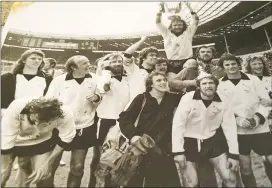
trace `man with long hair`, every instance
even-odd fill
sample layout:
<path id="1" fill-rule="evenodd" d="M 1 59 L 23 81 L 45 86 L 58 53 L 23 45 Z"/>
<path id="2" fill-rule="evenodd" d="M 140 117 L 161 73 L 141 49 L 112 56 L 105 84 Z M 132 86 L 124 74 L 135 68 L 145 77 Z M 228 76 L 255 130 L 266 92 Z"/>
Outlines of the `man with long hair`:
<path id="1" fill-rule="evenodd" d="M 47 77 L 43 74 L 42 69 L 44 65 L 44 61 L 45 54 L 40 50 L 34 49 L 30 49 L 22 53 L 20 58 L 19 58 L 12 71 L 1 75 L 1 116 L 4 116 L 6 110 L 13 100 L 26 97 L 31 98 L 43 96 L 46 92 L 50 83 L 53 78 Z M 17 164 L 17 160 L 15 160 L 14 165 L 14 169 L 17 170 L 20 164 Z M 16 176 L 20 178 L 21 171 L 20 168 Z"/>
<path id="2" fill-rule="evenodd" d="M 181 71 L 183 67 L 183 65 L 187 59 L 192 58 L 193 55 L 192 42 L 193 37 L 197 29 L 199 21 L 197 14 L 193 10 L 188 2 L 186 4 L 187 8 L 191 11 L 192 21 L 188 27 L 186 23 L 179 15 L 174 15 L 170 17 L 171 22 L 168 28 L 162 24 L 161 19 L 163 11 L 162 9 L 157 13 L 156 22 L 157 27 L 164 40 L 164 46 L 167 58 L 169 60 L 168 67 L 168 71 L 169 81 L 171 82 L 175 75 Z"/>
<path id="3" fill-rule="evenodd" d="M 24 52 L 13 68 L 12 72 L 1 75 L 1 107 L 2 113 L 1 111 L 2 117 L 5 110 L 10 104 L 13 100 L 21 98 L 26 97 L 30 98 L 43 96 L 46 92 L 48 87 L 51 80 L 47 80 L 42 72 L 42 69 L 44 65 L 44 61 L 43 60 L 45 56 L 43 52 L 39 50 L 33 49 L 29 49 Z"/>
<path id="4" fill-rule="evenodd" d="M 2 136 L 1 149 L 2 187 L 4 187 L 10 176 L 12 164 L 17 155 L 18 158 L 20 170 L 25 172 L 20 174 L 19 187 L 25 187 L 31 184 L 37 184 L 38 187 L 54 187 L 52 177 L 54 168 L 54 164 L 58 161 L 63 149 L 66 148 L 73 139 L 76 133 L 73 112 L 66 106 L 62 106 L 62 103 L 55 99 L 37 98 L 39 99 L 17 99 L 10 104 L 1 122 L 1 132 Z M 57 129 L 60 137 L 57 137 L 53 130 Z"/>

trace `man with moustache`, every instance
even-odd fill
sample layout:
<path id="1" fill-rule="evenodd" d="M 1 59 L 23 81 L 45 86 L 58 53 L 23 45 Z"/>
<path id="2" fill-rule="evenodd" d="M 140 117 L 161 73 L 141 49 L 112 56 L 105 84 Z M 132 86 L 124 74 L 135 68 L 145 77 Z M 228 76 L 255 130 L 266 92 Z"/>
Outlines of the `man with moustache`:
<path id="1" fill-rule="evenodd" d="M 207 46 L 203 45 L 205 46 L 200 46 L 196 51 L 196 56 L 198 64 L 198 69 L 199 73 L 201 72 L 205 72 L 213 75 L 219 79 L 225 75 L 225 73 L 223 69 L 218 66 L 217 66 L 212 63 L 212 59 L 214 58 L 216 51 L 214 47 L 210 46 Z M 181 79 L 182 71 L 180 71 L 172 80 L 169 85 L 171 88 L 175 88 L 177 90 L 182 90 L 186 88 L 195 87 L 196 87 L 196 81 L 195 79 L 191 80 L 183 80 Z M 184 63 L 187 64 L 187 63 L 188 62 Z"/>
<path id="2" fill-rule="evenodd" d="M 196 52 L 196 56 L 198 64 L 198 74 L 204 73 L 208 73 L 213 75 L 214 76 L 219 79 L 220 78 L 225 75 L 225 73 L 223 69 L 214 65 L 211 60 L 215 57 L 216 52 L 215 48 L 211 46 L 205 46 L 205 45 L 197 48 Z M 200 160 L 202 161 L 198 161 L 198 170 L 197 168 L 199 179 L 200 185 L 204 187 L 216 187 L 217 183 L 215 174 L 214 169 L 210 162 L 206 160 Z M 195 88 L 197 87 L 197 83 L 196 79 L 188 80 L 182 80 L 181 77 L 184 70 L 183 70 L 172 80 L 173 81 L 169 84 L 170 88 L 174 88 L 177 90 L 182 90 L 186 89 L 186 91 L 188 91 L 193 90 L 189 88 Z M 183 65 L 187 67 L 186 63 L 191 60 L 189 60 Z"/>
<path id="3" fill-rule="evenodd" d="M 164 11 L 161 7 L 160 10 L 157 14 L 156 21 L 156 25 L 159 32 L 162 36 L 164 40 L 164 46 L 167 58 L 169 60 L 168 67 L 169 71 L 168 76 L 171 84 L 171 79 L 175 77 L 175 75 L 181 71 L 185 61 L 193 56 L 192 43 L 192 39 L 198 27 L 199 19 L 198 15 L 193 10 L 188 2 L 185 4 L 191 14 L 192 20 L 188 27 L 186 23 L 179 15 L 174 15 L 169 18 L 171 22 L 168 28 L 161 22 L 162 14 Z M 161 4 L 164 6 L 164 3 Z"/>
<path id="4" fill-rule="evenodd" d="M 122 54 L 118 53 L 111 53 L 102 58 L 100 62 L 103 70 L 110 71 L 111 77 L 108 84 L 106 82 L 104 88 L 105 92 L 103 98 L 97 108 L 97 115 L 99 119 L 98 122 L 98 145 L 94 147 L 94 153 L 96 153 L 95 157 L 91 165 L 90 180 L 88 187 L 93 187 L 96 183 L 96 179 L 94 173 L 97 167 L 99 160 L 101 151 L 101 147 L 105 140 L 108 134 L 110 129 L 115 126 L 120 113 L 124 110 L 130 99 L 129 87 L 130 87 L 127 76 L 123 74 L 124 69 L 123 66 L 123 59 Z"/>
<path id="5" fill-rule="evenodd" d="M 225 72 L 224 71 L 221 67 L 217 66 L 212 63 L 212 59 L 213 59 L 216 53 L 216 51 L 214 47 L 210 46 L 205 46 L 205 45 L 198 48 L 197 47 L 196 53 L 197 59 L 199 66 L 199 71 L 203 71 L 209 74 L 211 74 L 219 79 L 224 76 L 225 76 Z"/>
<path id="6" fill-rule="evenodd" d="M 188 93 L 183 96 L 179 104 L 173 120 L 172 135 L 172 151 L 175 156 L 174 159 L 179 165 L 184 179 L 185 187 L 198 187 L 197 163 L 203 160 L 205 161 L 209 160 L 217 170 L 223 180 L 224 185 L 228 187 L 236 187 L 236 175 L 235 171 L 238 171 L 239 163 L 238 143 L 237 138 L 237 128 L 235 124 L 235 117 L 228 103 L 229 103 L 228 99 L 223 95 L 216 92 L 219 83 L 218 79 L 209 74 L 203 73 L 197 78 L 197 85 L 199 89 Z"/>

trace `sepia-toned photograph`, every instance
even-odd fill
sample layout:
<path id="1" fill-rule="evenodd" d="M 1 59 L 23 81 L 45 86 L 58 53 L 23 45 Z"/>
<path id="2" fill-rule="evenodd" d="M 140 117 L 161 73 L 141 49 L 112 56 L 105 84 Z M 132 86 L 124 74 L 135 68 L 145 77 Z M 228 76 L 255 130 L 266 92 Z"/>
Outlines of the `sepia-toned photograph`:
<path id="1" fill-rule="evenodd" d="M 164 188 L 193 187 L 272 187 L 272 1 L 204 1 L 98 2 L 1 2 L 1 170 L 1 187 L 75 187 L 103 188 L 110 187 L 160 187 Z"/>

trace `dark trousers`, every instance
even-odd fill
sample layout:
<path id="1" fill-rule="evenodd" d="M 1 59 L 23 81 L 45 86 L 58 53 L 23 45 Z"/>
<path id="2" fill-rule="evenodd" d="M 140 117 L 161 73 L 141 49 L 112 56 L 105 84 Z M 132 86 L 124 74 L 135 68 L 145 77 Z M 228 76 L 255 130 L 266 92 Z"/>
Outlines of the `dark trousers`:
<path id="1" fill-rule="evenodd" d="M 179 177 L 175 163 L 172 156 L 167 155 L 157 156 L 159 155 L 154 155 L 152 156 L 147 156 L 147 157 L 140 166 L 138 171 L 135 175 L 130 181 L 126 187 L 181 187 Z"/>
<path id="2" fill-rule="evenodd" d="M 98 138 L 98 142 L 100 146 L 103 144 L 110 129 L 112 127 L 115 125 L 116 125 L 116 120 L 114 119 L 100 119 L 99 133 Z"/>

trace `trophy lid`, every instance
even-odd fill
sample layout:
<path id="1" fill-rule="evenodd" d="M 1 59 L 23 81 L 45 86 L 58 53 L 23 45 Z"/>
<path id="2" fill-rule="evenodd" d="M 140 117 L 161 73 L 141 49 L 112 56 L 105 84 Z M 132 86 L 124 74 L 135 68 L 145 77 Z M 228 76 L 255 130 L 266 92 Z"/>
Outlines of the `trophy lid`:
<path id="1" fill-rule="evenodd" d="M 174 15 L 172 15 L 168 17 L 169 20 L 173 21 L 176 20 L 174 21 L 181 20 L 182 20 L 180 16 L 176 14 Z"/>

